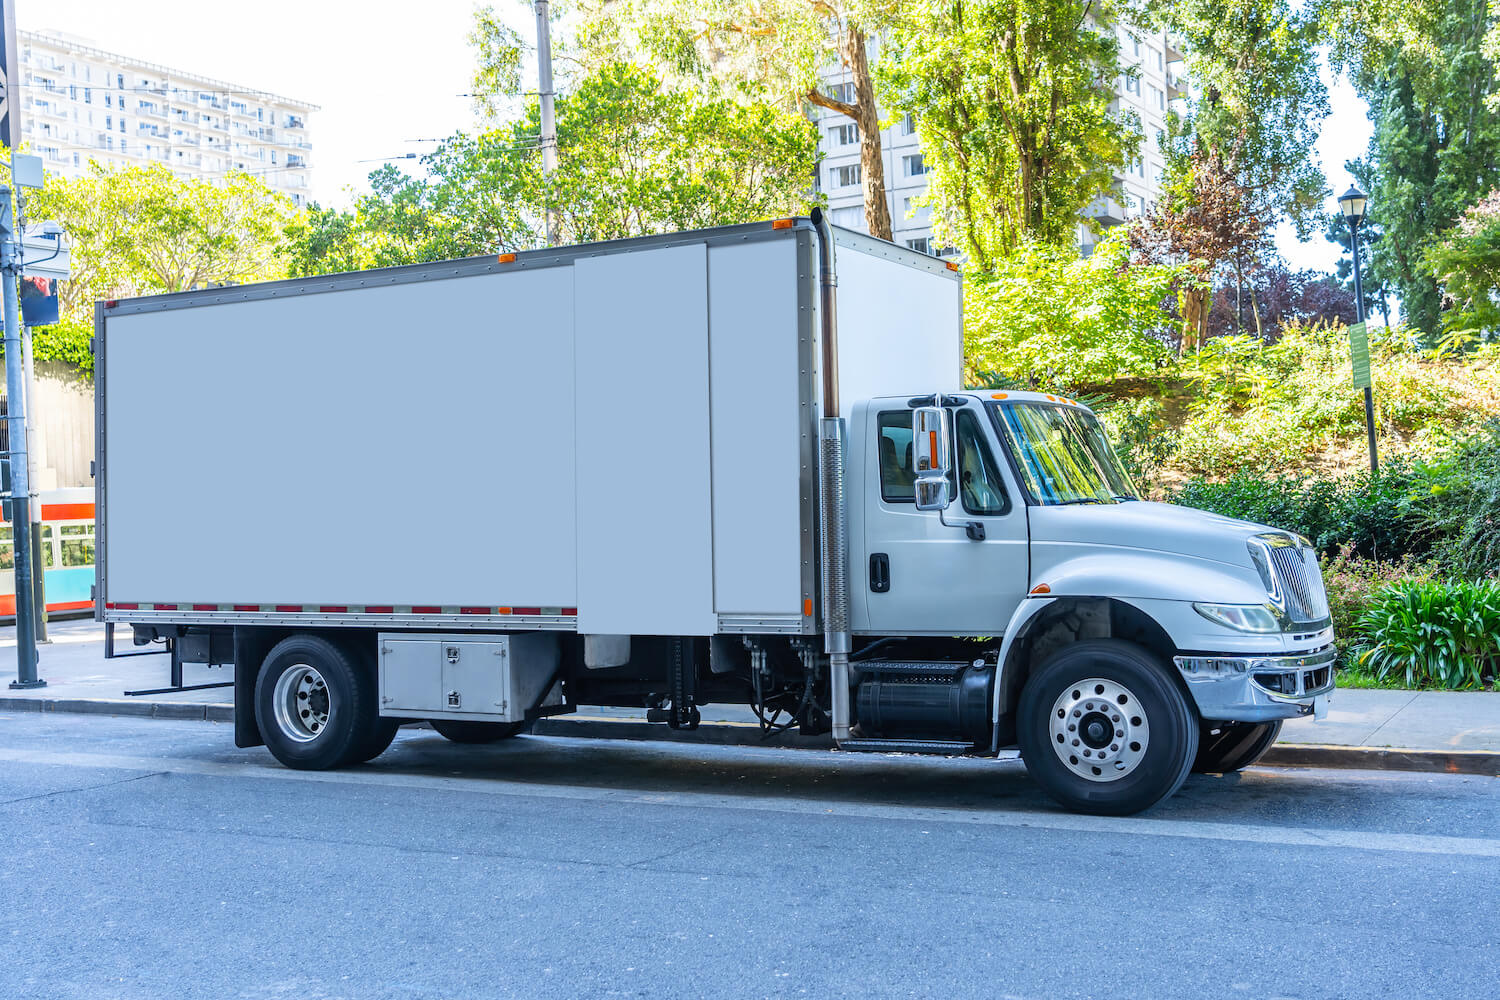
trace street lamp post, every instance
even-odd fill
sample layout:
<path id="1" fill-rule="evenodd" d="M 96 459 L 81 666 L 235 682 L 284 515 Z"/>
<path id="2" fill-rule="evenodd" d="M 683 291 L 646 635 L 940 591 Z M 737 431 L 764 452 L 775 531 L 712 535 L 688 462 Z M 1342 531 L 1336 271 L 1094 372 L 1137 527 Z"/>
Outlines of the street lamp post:
<path id="1" fill-rule="evenodd" d="M 1357 322 L 1364 323 L 1365 315 L 1361 276 L 1361 258 L 1359 240 L 1359 228 L 1365 217 L 1368 198 L 1356 185 L 1351 185 L 1350 189 L 1337 200 L 1350 230 Z M 1372 386 L 1366 385 L 1363 390 L 1371 473 L 1378 474 L 1378 465 Z"/>

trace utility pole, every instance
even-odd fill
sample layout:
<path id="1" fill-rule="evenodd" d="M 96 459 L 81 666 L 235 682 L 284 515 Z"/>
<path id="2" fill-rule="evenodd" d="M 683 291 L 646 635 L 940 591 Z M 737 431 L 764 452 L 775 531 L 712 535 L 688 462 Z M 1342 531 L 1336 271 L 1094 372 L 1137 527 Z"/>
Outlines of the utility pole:
<path id="1" fill-rule="evenodd" d="M 555 120 L 550 33 L 549 0 L 536 0 L 535 7 L 537 26 L 541 143 L 546 220 L 546 238 L 548 247 L 558 244 L 560 238 L 557 212 L 551 201 L 550 180 L 557 166 L 558 156 Z"/>
<path id="2" fill-rule="evenodd" d="M 26 452 L 28 461 L 27 480 L 30 491 L 31 531 L 31 559 L 33 582 L 34 635 L 36 643 L 48 643 L 45 589 L 45 562 L 42 551 L 43 533 L 40 501 L 36 486 L 39 480 L 35 427 L 36 415 L 36 398 L 31 329 L 22 322 L 21 330 L 25 384 L 25 411 L 27 418 Z"/>
<path id="3" fill-rule="evenodd" d="M 17 640 L 17 679 L 9 684 L 14 689 L 43 687 L 46 682 L 37 678 L 37 655 L 34 627 L 34 591 L 31 541 L 30 496 L 26 437 L 24 373 L 25 369 L 20 333 L 17 248 L 18 236 L 10 186 L 0 186 L 0 284 L 3 288 L 5 366 L 7 385 L 7 421 L 12 479 L 12 542 Z"/>

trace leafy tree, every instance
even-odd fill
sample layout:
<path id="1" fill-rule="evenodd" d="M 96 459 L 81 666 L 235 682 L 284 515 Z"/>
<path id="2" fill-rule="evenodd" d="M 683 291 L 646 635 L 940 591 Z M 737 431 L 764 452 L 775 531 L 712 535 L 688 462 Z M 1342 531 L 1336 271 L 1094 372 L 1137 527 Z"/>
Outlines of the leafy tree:
<path id="1" fill-rule="evenodd" d="M 1425 271 L 1442 282 L 1452 307 L 1447 316 L 1448 335 L 1470 343 L 1500 331 L 1500 189 L 1465 211 L 1456 225 L 1425 250 L 1422 263 Z"/>
<path id="2" fill-rule="evenodd" d="M 249 174 L 231 174 L 220 184 L 178 178 L 162 165 L 114 170 L 94 164 L 79 178 L 49 178 L 45 187 L 27 196 L 28 216 L 56 220 L 64 226 L 72 241 L 72 279 L 60 284 L 61 307 L 76 319 L 89 319 L 95 299 L 179 291 L 214 284 L 235 284 L 280 276 L 287 229 L 299 216 L 289 200 Z"/>
<path id="3" fill-rule="evenodd" d="M 882 74 L 900 106 L 910 110 L 918 122 L 926 164 L 931 167 L 928 192 L 936 232 L 966 254 L 972 267 L 984 272 L 1003 268 L 1006 256 L 1028 239 L 1069 244 L 1081 210 L 1112 183 L 1113 176 L 1137 150 L 1141 136 L 1137 119 L 1111 111 L 1120 64 L 1110 9 L 1089 0 L 927 0 L 894 31 Z"/>
<path id="4" fill-rule="evenodd" d="M 1250 274 L 1247 289 L 1264 339 L 1275 340 L 1284 324 L 1338 323 L 1346 325 L 1355 322 L 1355 303 L 1352 290 L 1332 274 L 1312 270 L 1292 271 L 1278 261 L 1271 261 Z M 1224 283 L 1215 288 L 1209 307 L 1208 328 L 1210 337 L 1237 333 L 1244 326 L 1243 307 L 1236 285 Z"/>
<path id="5" fill-rule="evenodd" d="M 672 79 L 756 100 L 767 99 L 793 111 L 811 103 L 848 117 L 859 129 L 861 177 L 867 226 L 873 236 L 892 239 L 875 79 L 871 69 L 872 40 L 893 30 L 908 14 L 912 4 L 898 0 L 585 0 L 581 46 L 586 61 L 638 60 L 644 56 Z M 852 94 L 840 96 L 824 91 L 820 74 L 830 65 L 841 65 L 850 75 Z"/>
<path id="6" fill-rule="evenodd" d="M 371 174 L 372 193 L 359 199 L 352 216 L 315 213 L 300 237 L 294 258 L 297 273 L 316 273 L 348 266 L 382 266 L 524 249 L 540 245 L 542 222 L 548 204 L 558 212 L 566 241 L 587 242 L 759 220 L 804 210 L 808 200 L 806 165 L 815 161 L 816 131 L 806 119 L 766 105 L 664 89 L 653 71 L 615 62 L 584 78 L 573 93 L 559 96 L 556 107 L 560 165 L 544 185 L 541 170 L 539 108 L 534 101 L 523 118 L 477 136 L 456 133 L 423 160 L 427 175 L 414 178 L 390 164 Z"/>
<path id="7" fill-rule="evenodd" d="M 1172 322 L 1163 306 L 1181 275 L 1179 266 L 1133 263 L 1125 234 L 1117 230 L 1096 246 L 1092 255 L 1081 259 L 1073 245 L 1024 240 L 990 272 L 965 271 L 965 352 L 970 382 L 994 376 L 1031 386 L 1077 392 L 1118 378 L 1155 376 L 1173 360 L 1163 335 Z"/>
<path id="8" fill-rule="evenodd" d="M 1350 70 L 1357 89 L 1369 102 L 1375 127 L 1367 158 L 1349 166 L 1370 196 L 1369 217 L 1385 234 L 1373 248 L 1373 266 L 1401 296 L 1405 321 L 1424 334 L 1435 335 L 1441 325 L 1442 296 L 1436 279 L 1423 262 L 1424 245 L 1439 231 L 1453 226 L 1465 209 L 1500 184 L 1500 117 L 1493 108 L 1499 87 L 1493 46 L 1498 9 L 1482 0 L 1325 0 L 1322 11 L 1336 42 L 1334 53 L 1337 64 Z"/>
<path id="9" fill-rule="evenodd" d="M 1143 0 L 1138 14 L 1147 24 L 1167 30 L 1183 41 L 1193 90 L 1185 114 L 1173 116 L 1163 143 L 1167 160 L 1166 183 L 1187 190 L 1193 185 L 1192 171 L 1200 168 L 1223 169 L 1246 194 L 1241 203 L 1269 226 L 1278 213 L 1287 213 L 1304 239 L 1320 212 L 1326 184 L 1313 156 L 1319 123 L 1328 113 L 1326 92 L 1318 76 L 1314 46 L 1320 40 L 1318 19 L 1310 8 L 1289 0 Z"/>
<path id="10" fill-rule="evenodd" d="M 1372 258 L 1372 247 L 1383 239 L 1384 233 L 1380 226 L 1367 218 L 1359 227 L 1359 242 L 1361 257 L 1361 284 L 1365 299 L 1364 306 L 1365 315 L 1370 318 L 1377 312 L 1381 313 L 1386 326 L 1392 325 L 1387 297 L 1390 291 L 1380 272 L 1375 268 Z M 1353 273 L 1350 230 L 1345 217 L 1336 211 L 1326 214 L 1324 224 L 1324 235 L 1327 240 L 1338 245 L 1341 251 L 1335 270 L 1336 280 L 1353 296 Z"/>
<path id="11" fill-rule="evenodd" d="M 1209 334 L 1209 294 L 1216 276 L 1222 276 L 1227 265 L 1243 272 L 1243 261 L 1257 261 L 1270 251 L 1269 225 L 1253 192 L 1238 180 L 1232 171 L 1211 154 L 1196 153 L 1181 182 L 1169 188 L 1155 210 L 1143 220 L 1130 226 L 1128 238 L 1134 251 L 1145 261 L 1178 266 L 1175 293 L 1181 324 L 1181 342 L 1184 348 L 1200 348 Z"/>

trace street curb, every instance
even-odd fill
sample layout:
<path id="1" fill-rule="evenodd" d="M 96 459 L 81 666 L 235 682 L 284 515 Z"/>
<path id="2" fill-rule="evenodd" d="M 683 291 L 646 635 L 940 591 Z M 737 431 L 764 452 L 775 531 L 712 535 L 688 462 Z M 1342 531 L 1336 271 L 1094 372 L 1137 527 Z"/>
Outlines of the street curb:
<path id="1" fill-rule="evenodd" d="M 1372 770 L 1500 776 L 1500 752 L 1278 743 L 1259 760 L 1258 766 Z M 703 724 L 696 730 L 671 730 L 664 725 L 636 720 L 593 716 L 570 716 L 539 719 L 530 730 L 534 735 L 707 745 L 752 746 L 832 750 L 835 746 L 828 735 L 806 736 L 794 730 L 764 740 L 756 724 L 729 722 Z M 233 704 L 191 703 L 113 699 L 67 699 L 0 697 L 0 710 L 39 713 L 55 712 L 232 723 Z"/>
<path id="2" fill-rule="evenodd" d="M 1258 763 L 1263 766 L 1288 767 L 1312 767 L 1338 769 L 1357 769 L 1500 776 L 1500 752 L 1369 747 L 1282 743 L 1272 747 Z"/>
<path id="3" fill-rule="evenodd" d="M 43 698 L 0 697 L 0 711 L 13 711 L 39 713 L 54 712 L 201 721 L 233 722 L 233 704 L 141 701 L 121 699 Z"/>

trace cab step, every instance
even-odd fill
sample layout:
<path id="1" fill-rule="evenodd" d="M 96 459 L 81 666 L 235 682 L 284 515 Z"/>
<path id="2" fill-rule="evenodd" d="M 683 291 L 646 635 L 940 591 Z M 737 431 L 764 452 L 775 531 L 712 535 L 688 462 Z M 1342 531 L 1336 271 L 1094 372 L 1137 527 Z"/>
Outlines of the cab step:
<path id="1" fill-rule="evenodd" d="M 963 755 L 973 752 L 976 748 L 976 744 L 956 741 L 869 739 L 850 739 L 841 741 L 837 745 L 839 749 L 867 752 L 891 752 L 942 755 Z"/>

